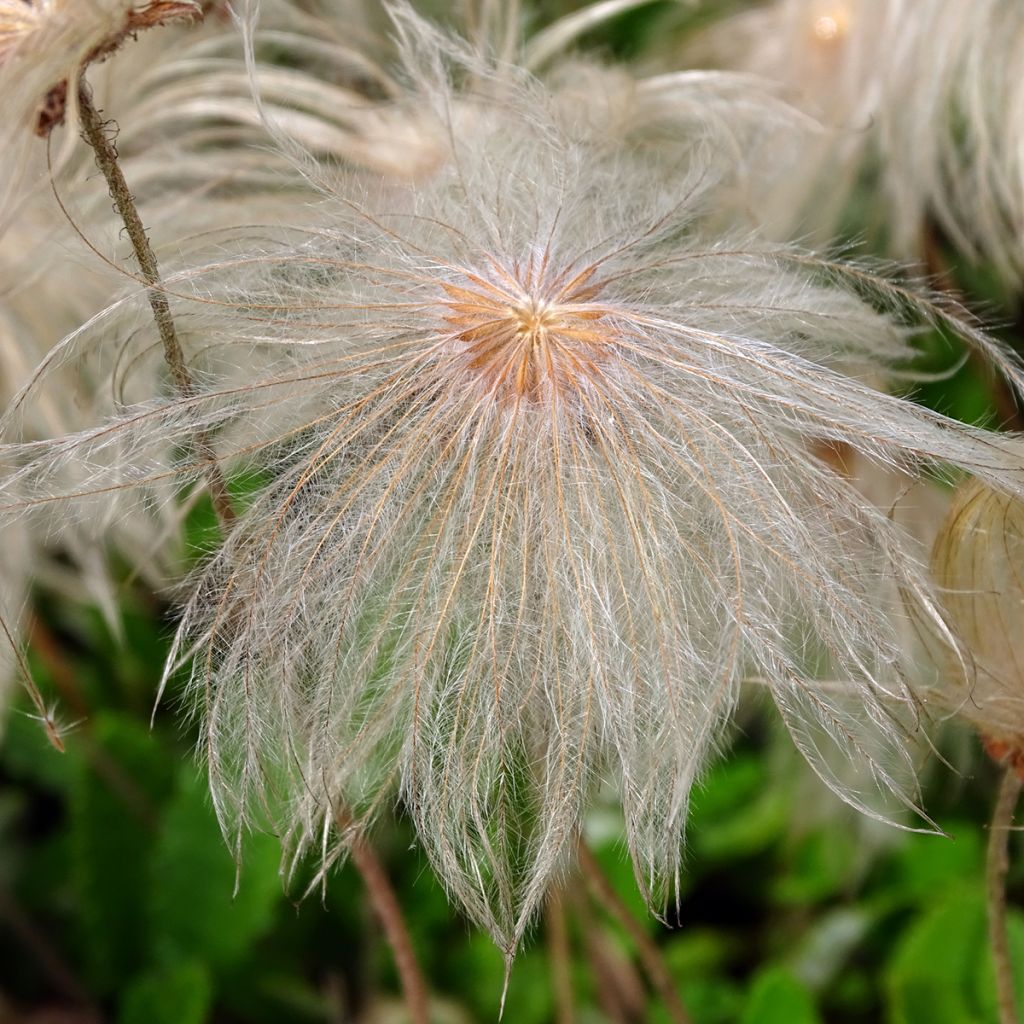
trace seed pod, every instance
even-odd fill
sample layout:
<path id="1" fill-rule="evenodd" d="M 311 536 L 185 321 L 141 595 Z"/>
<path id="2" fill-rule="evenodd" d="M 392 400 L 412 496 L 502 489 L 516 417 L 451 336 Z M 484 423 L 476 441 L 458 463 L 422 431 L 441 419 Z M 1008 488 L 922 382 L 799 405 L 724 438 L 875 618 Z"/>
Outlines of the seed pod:
<path id="1" fill-rule="evenodd" d="M 958 715 L 976 727 L 986 739 L 993 756 L 1020 759 L 1024 765 L 1024 502 L 994 491 L 974 479 L 962 485 L 935 543 L 932 560 L 933 573 L 944 592 L 944 604 L 962 643 L 966 666 L 949 664 L 944 695 Z"/>

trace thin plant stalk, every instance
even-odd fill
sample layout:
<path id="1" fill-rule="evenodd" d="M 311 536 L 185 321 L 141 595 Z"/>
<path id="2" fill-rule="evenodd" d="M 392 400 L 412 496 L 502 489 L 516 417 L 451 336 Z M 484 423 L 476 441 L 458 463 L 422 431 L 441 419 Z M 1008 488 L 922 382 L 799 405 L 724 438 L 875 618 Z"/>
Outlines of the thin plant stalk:
<path id="1" fill-rule="evenodd" d="M 33 955 L 43 971 L 57 990 L 81 1007 L 86 1008 L 87 1016 L 78 1018 L 86 1021 L 98 1019 L 91 997 L 85 987 L 52 941 L 47 929 L 39 926 L 5 887 L 0 887 L 0 918 L 18 940 L 21 946 Z"/>
<path id="2" fill-rule="evenodd" d="M 547 931 L 550 954 L 551 972 L 557 1024 L 575 1024 L 571 971 L 571 955 L 564 900 L 561 893 L 556 890 L 549 897 L 546 909 Z"/>
<path id="3" fill-rule="evenodd" d="M 158 263 L 131 192 L 120 166 L 116 147 L 110 132 L 110 122 L 104 120 L 92 101 L 91 89 L 83 78 L 80 83 L 78 93 L 82 137 L 93 150 L 98 168 L 103 175 L 136 257 L 143 278 L 148 287 L 148 298 L 175 390 L 183 399 L 196 396 L 197 389 L 184 357 L 168 299 L 163 286 Z M 195 454 L 206 466 L 206 475 L 212 502 L 222 531 L 226 532 L 236 518 L 226 481 L 217 463 L 211 436 L 206 430 L 199 430 L 194 437 Z"/>
<path id="4" fill-rule="evenodd" d="M 364 884 L 372 907 L 379 920 L 392 952 L 412 1024 L 430 1024 L 428 989 L 411 940 L 399 902 L 380 861 L 369 844 L 359 836 L 350 845 L 350 857 Z"/>
<path id="5" fill-rule="evenodd" d="M 632 960 L 613 939 L 611 932 L 602 928 L 590 928 L 592 968 L 595 977 L 602 977 L 602 1005 L 615 1006 L 613 1017 L 627 1024 L 633 1024 L 650 1019 L 649 1005 L 654 1001 L 642 976 Z"/>
<path id="6" fill-rule="evenodd" d="M 623 1005 L 623 988 L 601 930 L 584 926 L 581 930 L 583 948 L 593 980 L 597 1004 L 610 1024 L 630 1024 L 628 1014 Z M 590 908 L 586 901 L 585 894 L 581 891 L 573 893 L 573 900 L 577 913 L 585 923 L 588 919 Z M 634 980 L 643 997 L 642 1005 L 646 1005 L 646 995 L 641 977 L 637 975 Z M 632 970 L 632 964 L 626 965 Z"/>
<path id="7" fill-rule="evenodd" d="M 1007 925 L 1006 880 L 1009 864 L 1008 842 L 1014 815 L 1020 796 L 1022 781 L 1015 767 L 1009 764 L 1005 769 L 999 788 L 990 827 L 986 863 L 988 922 L 989 940 L 994 963 L 997 1000 L 1000 1024 L 1019 1024 Z"/>
<path id="8" fill-rule="evenodd" d="M 693 1024 L 692 1019 L 682 1002 L 670 972 L 657 946 L 650 937 L 642 923 L 637 920 L 615 891 L 596 858 L 586 845 L 581 842 L 578 849 L 579 864 L 593 896 L 613 919 L 620 924 L 635 943 L 640 960 L 651 984 L 662 1000 L 674 1024 Z"/>

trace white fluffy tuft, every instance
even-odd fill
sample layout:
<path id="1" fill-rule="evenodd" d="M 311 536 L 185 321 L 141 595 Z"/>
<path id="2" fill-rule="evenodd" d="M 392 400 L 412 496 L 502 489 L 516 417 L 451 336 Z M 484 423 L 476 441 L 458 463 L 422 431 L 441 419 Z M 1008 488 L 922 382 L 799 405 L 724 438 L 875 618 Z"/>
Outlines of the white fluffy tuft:
<path id="1" fill-rule="evenodd" d="M 215 804 L 229 833 L 268 818 L 294 851 L 336 852 L 400 792 L 432 862 L 456 899 L 512 955 L 552 879 L 572 854 L 586 802 L 605 778 L 619 783 L 636 878 L 653 904 L 677 891 L 687 800 L 747 678 L 766 684 L 796 744 L 830 787 L 873 814 L 877 796 L 913 805 L 905 730 L 913 725 L 915 699 L 904 677 L 898 619 L 907 611 L 941 635 L 946 628 L 912 541 L 818 452 L 829 442 L 901 471 L 952 464 L 1003 491 L 1024 497 L 1024 474 L 1013 439 L 979 431 L 877 390 L 859 372 L 902 368 L 913 355 L 912 328 L 925 317 L 956 328 L 1019 385 L 1019 369 L 966 320 L 865 269 L 714 231 L 723 197 L 737 194 L 755 106 L 736 80 L 701 76 L 641 86 L 633 120 L 596 89 L 585 105 L 476 54 L 400 9 L 397 19 L 406 95 L 444 128 L 443 160 L 410 186 L 367 162 L 345 171 L 298 159 L 305 180 L 327 182 L 322 200 L 271 243 L 255 228 L 242 251 L 165 277 L 199 389 L 194 397 L 122 406 L 107 423 L 53 442 L 0 450 L 22 467 L 0 488 L 0 506 L 21 508 L 200 476 L 203 467 L 181 462 L 191 432 L 211 432 L 225 467 L 248 467 L 257 484 L 221 549 L 194 581 L 168 671 L 187 663 L 201 713 Z M 152 359 L 152 337 L 125 300 L 120 369 Z M 67 345 L 110 333 L 110 319 L 97 319 Z M 855 783 L 834 767 L 839 759 L 862 769 Z M 604 131 L 612 113 L 623 130 Z"/>
<path id="2" fill-rule="evenodd" d="M 788 95 L 827 127 L 815 146 L 804 147 L 786 189 L 777 195 L 767 218 L 780 230 L 831 234 L 856 186 L 865 185 L 893 252 L 901 258 L 918 256 L 927 219 L 932 216 L 962 250 L 994 263 L 1010 281 L 1018 281 L 1024 268 L 1024 91 L 1019 70 L 1024 54 L 1024 5 L 1012 0 L 777 0 L 769 5 L 728 18 L 713 27 L 685 56 L 691 61 L 720 63 L 754 72 L 785 87 Z"/>

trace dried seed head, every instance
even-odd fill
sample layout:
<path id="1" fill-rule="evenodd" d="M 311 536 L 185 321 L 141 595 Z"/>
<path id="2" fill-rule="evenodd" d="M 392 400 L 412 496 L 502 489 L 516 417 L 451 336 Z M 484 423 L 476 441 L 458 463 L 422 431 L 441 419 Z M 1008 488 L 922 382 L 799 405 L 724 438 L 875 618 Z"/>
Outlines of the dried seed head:
<path id="1" fill-rule="evenodd" d="M 902 711 L 913 709 L 895 617 L 910 602 L 937 628 L 934 593 L 903 530 L 811 449 L 817 440 L 847 446 L 875 462 L 911 470 L 923 460 L 953 463 L 1024 496 L 1023 471 L 1015 444 L 891 396 L 839 368 L 904 363 L 912 308 L 949 324 L 954 318 L 868 271 L 709 229 L 708 219 L 750 148 L 739 134 L 750 95 L 719 77 L 652 94 L 659 132 L 608 133 L 594 109 L 579 116 L 535 81 L 499 73 L 407 12 L 397 22 L 418 100 L 449 127 L 450 159 L 413 188 L 358 172 L 333 177 L 312 229 L 284 233 L 268 253 L 265 238 L 171 283 L 181 290 L 198 283 L 196 345 L 215 350 L 195 396 L 125 408 L 97 429 L 12 453 L 21 468 L 0 491 L 0 508 L 65 499 L 68 465 L 86 494 L 105 501 L 113 488 L 158 482 L 183 469 L 167 456 L 198 429 L 217 430 L 218 455 L 258 463 L 263 481 L 217 554 L 196 578 L 170 664 L 190 664 L 216 807 L 229 832 L 268 818 L 296 854 L 313 846 L 329 859 L 401 791 L 428 855 L 451 893 L 511 954 L 573 849 L 588 801 L 606 778 L 618 782 L 637 881 L 654 904 L 678 891 L 688 796 L 734 707 L 741 682 L 756 678 L 770 691 L 798 746 L 830 787 L 873 814 L 888 795 L 902 806 L 913 798 Z M 959 320 L 964 336 L 1020 380 L 995 343 Z M 487 82 L 486 99 L 452 83 Z M 868 291 L 894 311 L 886 316 L 861 298 Z"/>
<path id="2" fill-rule="evenodd" d="M 601 365 L 617 342 L 610 309 L 595 302 L 601 286 L 595 278 L 596 266 L 553 273 L 546 255 L 532 253 L 528 259 L 506 268 L 492 259 L 485 274 L 465 270 L 459 283 L 444 282 L 443 320 L 467 374 L 488 392 L 498 398 L 535 402 L 570 395 L 601 375 Z"/>
<path id="3" fill-rule="evenodd" d="M 936 541 L 932 561 L 933 572 L 943 591 L 943 602 L 971 660 L 965 667 L 960 659 L 947 656 L 945 686 L 936 693 L 936 701 L 973 725 L 989 740 L 1024 754 L 1024 501 L 994 491 L 976 480 L 962 485 Z"/>
<path id="4" fill-rule="evenodd" d="M 65 119 L 69 79 L 91 64 L 104 59 L 117 50 L 125 40 L 143 30 L 181 20 L 196 20 L 203 16 L 201 0 L 135 0 L 109 0 L 101 4 L 85 5 L 78 0 L 0 0 L 0 67 L 21 57 L 34 64 L 34 72 L 52 66 L 52 77 L 39 95 L 31 97 L 39 105 L 35 128 L 37 135 L 46 136 Z"/>

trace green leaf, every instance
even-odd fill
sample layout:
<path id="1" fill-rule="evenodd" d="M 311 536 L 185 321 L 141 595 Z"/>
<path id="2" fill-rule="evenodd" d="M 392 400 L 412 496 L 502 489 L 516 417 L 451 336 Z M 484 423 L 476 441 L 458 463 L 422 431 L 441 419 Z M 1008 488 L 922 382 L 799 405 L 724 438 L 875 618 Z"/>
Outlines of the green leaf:
<path id="1" fill-rule="evenodd" d="M 855 838 L 848 830 L 832 828 L 817 830 L 803 837 L 797 845 L 787 871 L 771 885 L 773 897 L 780 903 L 791 905 L 813 905 L 821 902 L 843 889 L 849 881 L 856 866 L 856 851 Z"/>
<path id="2" fill-rule="evenodd" d="M 1000 420 L 990 381 L 986 377 L 984 369 L 963 358 L 966 350 L 964 342 L 949 331 L 938 329 L 920 334 L 917 341 L 921 355 L 914 368 L 922 372 L 943 375 L 939 379 L 915 383 L 907 397 L 955 419 L 980 426 L 994 427 Z"/>
<path id="3" fill-rule="evenodd" d="M 725 930 L 687 926 L 671 934 L 662 944 L 663 957 L 673 977 L 679 979 L 690 977 L 699 978 L 725 970 L 734 952 L 735 942 Z"/>
<path id="4" fill-rule="evenodd" d="M 217 548 L 221 539 L 221 533 L 212 501 L 207 493 L 191 497 L 192 503 L 184 519 L 184 551 L 189 562 L 198 563 L 209 557 Z"/>
<path id="5" fill-rule="evenodd" d="M 780 787 L 772 785 L 762 760 L 754 755 L 732 757 L 715 764 L 693 795 L 688 830 L 694 852 L 702 859 L 715 864 L 751 856 L 760 852 L 777 840 L 788 825 L 787 795 Z"/>
<path id="6" fill-rule="evenodd" d="M 243 957 L 253 942 L 267 930 L 284 895 L 279 871 L 280 851 L 275 839 L 259 834 L 248 836 L 241 849 L 241 871 L 235 896 L 236 867 L 210 807 L 206 783 L 191 766 L 180 773 L 178 788 L 163 819 L 153 858 L 148 908 L 155 952 L 159 958 L 170 962 L 195 957 L 214 967 L 228 967 Z"/>
<path id="7" fill-rule="evenodd" d="M 161 804 L 171 785 L 171 760 L 145 726 L 123 717 L 105 714 L 94 719 L 92 734 L 76 767 L 70 791 L 70 816 L 72 871 L 76 901 L 78 905 L 82 954 L 95 987 L 100 993 L 115 990 L 144 963 L 146 933 L 143 906 L 148 882 L 149 866 Z"/>
<path id="8" fill-rule="evenodd" d="M 496 1020 L 504 982 L 505 964 L 503 956 L 488 936 L 476 933 L 452 952 L 448 969 L 465 987 L 462 994 L 473 1014 L 472 1020 Z M 510 976 L 503 1019 L 521 1024 L 548 1024 L 554 1014 L 550 978 L 550 967 L 545 953 L 531 948 L 516 956 Z"/>
<path id="9" fill-rule="evenodd" d="M 710 977 L 681 983 L 679 987 L 682 1001 L 694 1024 L 736 1024 L 743 1004 L 741 991 L 734 983 L 722 978 Z M 676 1019 L 661 1002 L 652 1002 L 644 1018 L 645 1024 L 675 1024 Z"/>
<path id="10" fill-rule="evenodd" d="M 984 901 L 980 892 L 967 888 L 958 888 L 926 912 L 907 930 L 890 963 L 886 979 L 889 1018 L 892 1024 L 981 1024 L 984 1018 L 975 998 L 974 981 L 978 961 L 986 947 L 986 934 Z"/>
<path id="11" fill-rule="evenodd" d="M 933 905 L 936 893 L 945 892 L 951 883 L 956 883 L 965 878 L 980 877 L 984 857 L 981 837 L 974 827 L 966 822 L 942 823 L 953 837 L 928 835 L 912 836 L 896 853 L 894 860 L 893 896 L 901 902 L 916 902 Z"/>
<path id="12" fill-rule="evenodd" d="M 118 1017 L 118 1024 L 203 1024 L 207 1020 L 212 999 L 212 987 L 206 968 L 194 961 L 186 961 L 169 968 L 145 974 L 134 980 L 124 993 Z"/>
<path id="13" fill-rule="evenodd" d="M 779 967 L 765 969 L 756 976 L 741 1019 L 741 1024 L 820 1024 L 820 1018 L 810 994 L 792 975 Z"/>

